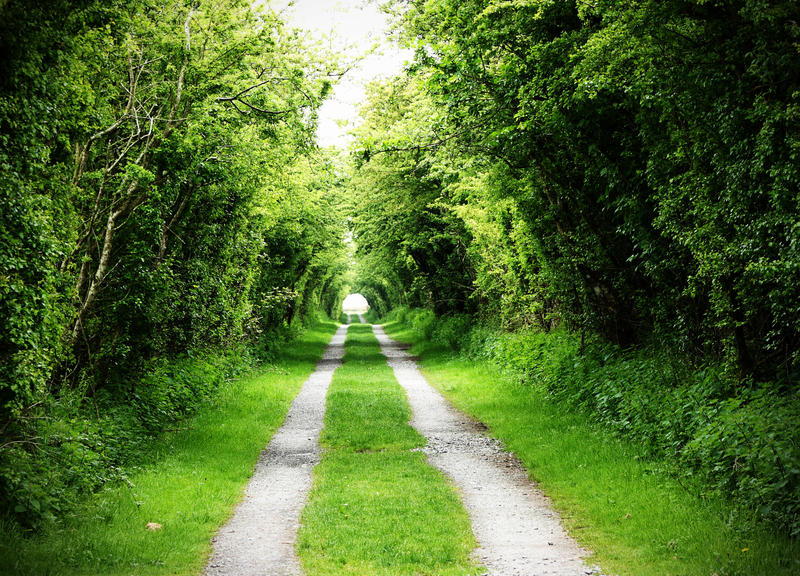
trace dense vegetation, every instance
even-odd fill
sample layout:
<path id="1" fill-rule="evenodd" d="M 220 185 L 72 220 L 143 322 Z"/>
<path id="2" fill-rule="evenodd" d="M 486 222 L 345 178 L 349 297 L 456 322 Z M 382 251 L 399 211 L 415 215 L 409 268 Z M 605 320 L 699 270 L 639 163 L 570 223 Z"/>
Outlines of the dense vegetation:
<path id="1" fill-rule="evenodd" d="M 655 444 L 668 445 L 670 438 L 657 438 L 651 446 L 617 435 L 625 421 L 611 417 L 617 407 L 628 408 L 628 416 L 640 416 L 643 410 L 635 404 L 636 394 L 620 397 L 607 396 L 598 417 L 587 417 L 587 411 L 571 402 L 570 393 L 579 391 L 583 380 L 564 374 L 567 362 L 581 360 L 570 353 L 577 339 L 559 332 L 502 332 L 479 327 L 467 334 L 449 318 L 434 319 L 429 310 L 396 309 L 383 327 L 392 337 L 410 344 L 426 379 L 459 408 L 482 423 L 519 458 L 559 512 L 566 528 L 581 545 L 592 552 L 589 563 L 599 565 L 604 574 L 640 576 L 690 575 L 709 576 L 795 575 L 800 567 L 800 540 L 776 532 L 769 523 L 754 523 L 749 515 L 739 514 L 727 495 L 709 493 L 685 462 L 675 462 L 675 453 L 657 454 Z M 603 366 L 589 359 L 573 367 L 586 367 L 594 383 L 624 378 L 635 384 L 638 378 L 658 377 L 659 366 L 616 359 Z M 675 395 L 675 388 L 652 387 L 651 400 Z M 447 343 L 456 327 L 465 346 L 457 353 Z M 647 417 L 626 423 L 642 431 L 650 426 Z M 565 383 L 570 391 L 554 393 L 553 384 Z M 684 414 L 686 423 L 703 419 L 692 412 Z M 591 399 L 591 384 L 582 391 Z M 597 398 L 608 392 L 600 388 Z"/>
<path id="2" fill-rule="evenodd" d="M 246 363 L 247 349 L 268 358 L 282 333 L 320 311 L 338 311 L 348 258 L 343 242 L 344 226 L 336 195 L 341 178 L 336 159 L 314 149 L 315 112 L 338 72 L 332 56 L 313 51 L 271 11 L 256 11 L 248 1 L 63 0 L 34 2 L 12 0 L 0 4 L 0 323 L 0 509 L 12 515 L 4 518 L 30 528 L 65 512 L 77 496 L 122 475 L 120 468 L 144 437 L 175 425 Z"/>
<path id="3" fill-rule="evenodd" d="M 0 545 L 0 573 L 4 576 L 66 576 L 87 575 L 120 576 L 166 576 L 201 574 L 209 559 L 210 541 L 234 509 L 265 445 L 284 421 L 291 404 L 303 384 L 312 373 L 337 327 L 334 322 L 322 321 L 313 323 L 279 349 L 269 363 L 220 387 L 213 401 L 198 407 L 195 413 L 180 423 L 181 429 L 164 433 L 151 440 L 134 467 L 128 464 L 126 482 L 110 482 L 90 497 L 83 498 L 73 510 L 34 533 L 14 529 L 6 531 Z M 162 523 L 163 530 L 151 531 L 144 528 L 148 522 Z"/>
<path id="4" fill-rule="evenodd" d="M 800 163 L 800 25 L 800 6 L 796 2 L 664 0 L 578 2 L 573 0 L 397 0 L 397 33 L 417 47 L 416 58 L 405 75 L 373 87 L 358 136 L 353 184 L 359 207 L 353 221 L 358 263 L 357 287 L 381 314 L 402 304 L 432 310 L 416 320 L 443 341 L 494 358 L 518 371 L 523 380 L 545 386 L 552 397 L 568 403 L 680 464 L 682 473 L 699 475 L 708 486 L 734 497 L 744 511 L 795 535 L 800 533 L 800 441 L 795 430 L 800 417 Z M 478 329 L 465 339 L 474 317 L 495 328 L 523 332 L 511 341 Z"/>
<path id="5" fill-rule="evenodd" d="M 320 311 L 337 317 L 351 262 L 342 195 L 354 206 L 349 228 L 356 242 L 356 287 L 381 315 L 405 305 L 425 309 L 408 316 L 424 335 L 503 365 L 516 376 L 675 463 L 675 473 L 700 479 L 690 484 L 732 496 L 742 512 L 795 536 L 800 533 L 800 227 L 800 4 L 789 0 L 593 0 L 393 0 L 397 35 L 417 48 L 415 60 L 403 75 L 372 87 L 356 142 L 351 179 L 342 160 L 313 146 L 316 111 L 339 73 L 334 55 L 321 53 L 272 13 L 244 0 L 8 0 L 0 3 L 0 382 L 0 507 L 3 524 L 33 528 L 65 513 L 79 497 L 123 475 L 143 441 L 179 423 L 252 358 L 270 358 L 283 335 Z"/>

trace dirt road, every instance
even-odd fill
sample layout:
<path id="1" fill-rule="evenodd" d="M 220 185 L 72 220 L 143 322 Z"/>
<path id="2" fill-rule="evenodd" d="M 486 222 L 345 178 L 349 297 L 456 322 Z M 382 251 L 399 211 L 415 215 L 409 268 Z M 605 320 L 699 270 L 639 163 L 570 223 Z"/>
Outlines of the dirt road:
<path id="1" fill-rule="evenodd" d="M 413 413 L 412 424 L 427 440 L 426 452 L 429 462 L 454 480 L 473 523 L 473 531 L 478 542 L 475 560 L 484 565 L 491 576 L 581 576 L 597 573 L 583 563 L 584 552 L 563 530 L 547 499 L 532 484 L 520 462 L 497 442 L 484 433 L 481 426 L 453 408 L 425 379 L 412 358 L 377 325 L 373 330 L 397 379 L 406 391 Z M 260 457 L 254 474 L 234 515 L 214 539 L 214 553 L 205 571 L 205 576 L 281 576 L 302 574 L 294 549 L 300 514 L 310 488 L 312 468 L 320 459 L 319 434 L 323 424 L 326 393 L 335 370 L 341 364 L 347 326 L 342 326 L 335 334 L 316 370 L 305 383 L 292 404 L 284 424 L 276 433 Z"/>

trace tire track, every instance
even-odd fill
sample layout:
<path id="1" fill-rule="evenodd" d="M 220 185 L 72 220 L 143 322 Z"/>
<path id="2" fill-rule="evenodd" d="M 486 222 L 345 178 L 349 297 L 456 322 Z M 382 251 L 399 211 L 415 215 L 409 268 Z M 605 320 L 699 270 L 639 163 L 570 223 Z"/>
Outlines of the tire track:
<path id="1" fill-rule="evenodd" d="M 501 443 L 481 432 L 480 425 L 455 409 L 429 384 L 402 345 L 389 339 L 381 326 L 373 326 L 373 330 L 381 345 L 381 349 L 400 384 L 405 388 L 413 414 L 411 423 L 429 442 L 425 449 L 429 462 L 450 477 L 459 489 L 473 525 L 473 530 L 477 541 L 476 560 L 483 564 L 493 576 L 580 576 L 598 573 L 584 564 L 583 557 L 587 554 L 564 531 L 548 500 L 531 482 L 524 467 L 514 455 L 504 450 Z"/>
<path id="2" fill-rule="evenodd" d="M 294 549 L 301 510 L 305 504 L 310 487 L 312 470 L 321 457 L 318 440 L 324 417 L 326 393 L 334 372 L 342 362 L 347 326 L 340 326 L 332 338 L 315 370 L 307 380 L 291 405 L 284 424 L 278 429 L 259 458 L 254 473 L 232 518 L 218 533 L 213 540 L 214 552 L 204 572 L 205 576 L 281 576 L 302 574 Z"/>

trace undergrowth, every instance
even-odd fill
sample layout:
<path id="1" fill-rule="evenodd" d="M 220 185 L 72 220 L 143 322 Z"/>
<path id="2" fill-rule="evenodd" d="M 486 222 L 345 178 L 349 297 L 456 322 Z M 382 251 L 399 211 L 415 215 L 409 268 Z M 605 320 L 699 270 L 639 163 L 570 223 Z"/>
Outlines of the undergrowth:
<path id="1" fill-rule="evenodd" d="M 220 357 L 184 359 L 185 364 L 167 363 L 150 378 L 182 378 L 182 384 L 206 396 L 195 400 L 194 414 L 170 404 L 169 395 L 148 394 L 147 406 L 165 411 L 161 432 L 155 435 L 136 413 L 145 405 L 131 407 L 119 424 L 106 417 L 98 424 L 77 411 L 74 422 L 66 422 L 62 426 L 93 426 L 90 434 L 101 434 L 108 447 L 102 457 L 111 457 L 110 449 L 127 451 L 114 457 L 125 463 L 108 473 L 108 464 L 84 449 L 83 459 L 65 463 L 49 477 L 65 483 L 95 461 L 93 471 L 103 486 L 87 495 L 76 493 L 74 484 L 69 508 L 62 511 L 57 521 L 41 523 L 36 531 L 24 530 L 9 518 L 0 519 L 0 529 L 5 537 L 0 542 L 0 575 L 28 576 L 135 575 L 200 574 L 210 551 L 210 539 L 239 500 L 259 454 L 283 420 L 296 393 L 313 370 L 336 327 L 335 323 L 319 323 L 282 348 L 274 362 L 249 370 L 244 376 L 226 381 L 245 364 L 234 358 L 221 365 Z M 86 434 L 73 440 L 78 448 L 92 439 L 91 450 L 104 450 L 96 436 Z M 147 527 L 152 521 L 162 528 L 151 532 Z M 84 478 L 80 478 L 88 491 L 93 486 Z M 134 459 L 129 452 L 135 445 L 137 453 Z M 71 453 L 80 453 L 77 447 L 69 446 Z"/>
<path id="2" fill-rule="evenodd" d="M 366 323 L 370 324 L 374 324 L 380 322 L 380 318 L 378 314 L 374 308 L 370 308 L 363 316 Z"/>
<path id="3" fill-rule="evenodd" d="M 664 345 L 628 350 L 595 340 L 582 344 L 578 336 L 562 330 L 547 332 L 528 330 L 509 334 L 474 324 L 470 317 L 459 315 L 436 319 L 431 311 L 400 308 L 392 312 L 388 319 L 405 323 L 421 338 L 459 352 L 464 357 L 492 361 L 522 384 L 541 387 L 549 397 L 639 445 L 644 456 L 663 457 L 673 475 L 695 486 L 699 493 L 712 493 L 731 499 L 740 521 L 765 522 L 793 537 L 800 535 L 800 419 L 800 393 L 782 391 L 772 383 L 743 382 L 714 364 L 698 366 L 684 361 Z"/>
<path id="4" fill-rule="evenodd" d="M 174 432 L 184 428 L 184 422 L 202 406 L 215 401 L 221 388 L 259 363 L 275 359 L 284 343 L 296 334 L 297 328 L 285 327 L 263 335 L 251 349 L 240 345 L 221 351 L 197 351 L 170 358 L 159 357 L 143 361 L 139 374 L 119 374 L 111 384 L 95 389 L 91 378 L 79 387 L 64 390 L 58 395 L 45 393 L 3 434 L 12 439 L 0 447 L 0 521 L 15 525 L 28 532 L 35 532 L 60 519 L 85 497 L 111 482 L 126 480 L 125 467 L 136 463 L 155 437 L 164 432 Z"/>

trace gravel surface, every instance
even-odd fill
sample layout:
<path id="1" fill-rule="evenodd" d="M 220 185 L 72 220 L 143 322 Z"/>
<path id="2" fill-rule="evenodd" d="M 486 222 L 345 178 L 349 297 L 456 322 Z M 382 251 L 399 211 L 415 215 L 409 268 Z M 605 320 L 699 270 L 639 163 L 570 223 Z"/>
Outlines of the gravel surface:
<path id="1" fill-rule="evenodd" d="M 341 363 L 347 326 L 341 326 L 333 337 L 315 371 L 304 384 L 291 406 L 283 426 L 276 431 L 267 447 L 260 455 L 254 474 L 247 487 L 243 499 L 236 509 L 232 518 L 213 539 L 214 551 L 205 571 L 205 576 L 277 576 L 302 574 L 294 549 L 300 514 L 310 488 L 312 468 L 320 459 L 318 439 L 323 423 L 326 393 L 334 371 Z"/>
<path id="2" fill-rule="evenodd" d="M 477 541 L 476 560 L 487 568 L 487 574 L 495 576 L 581 576 L 600 573 L 583 562 L 586 553 L 564 531 L 547 498 L 532 484 L 522 464 L 497 441 L 483 433 L 483 427 L 455 409 L 428 383 L 402 345 L 388 338 L 381 326 L 372 326 L 380 345 L 400 384 L 405 388 L 413 413 L 411 424 L 429 441 L 425 449 L 429 462 L 451 478 L 459 490 L 473 525 L 473 531 Z"/>

